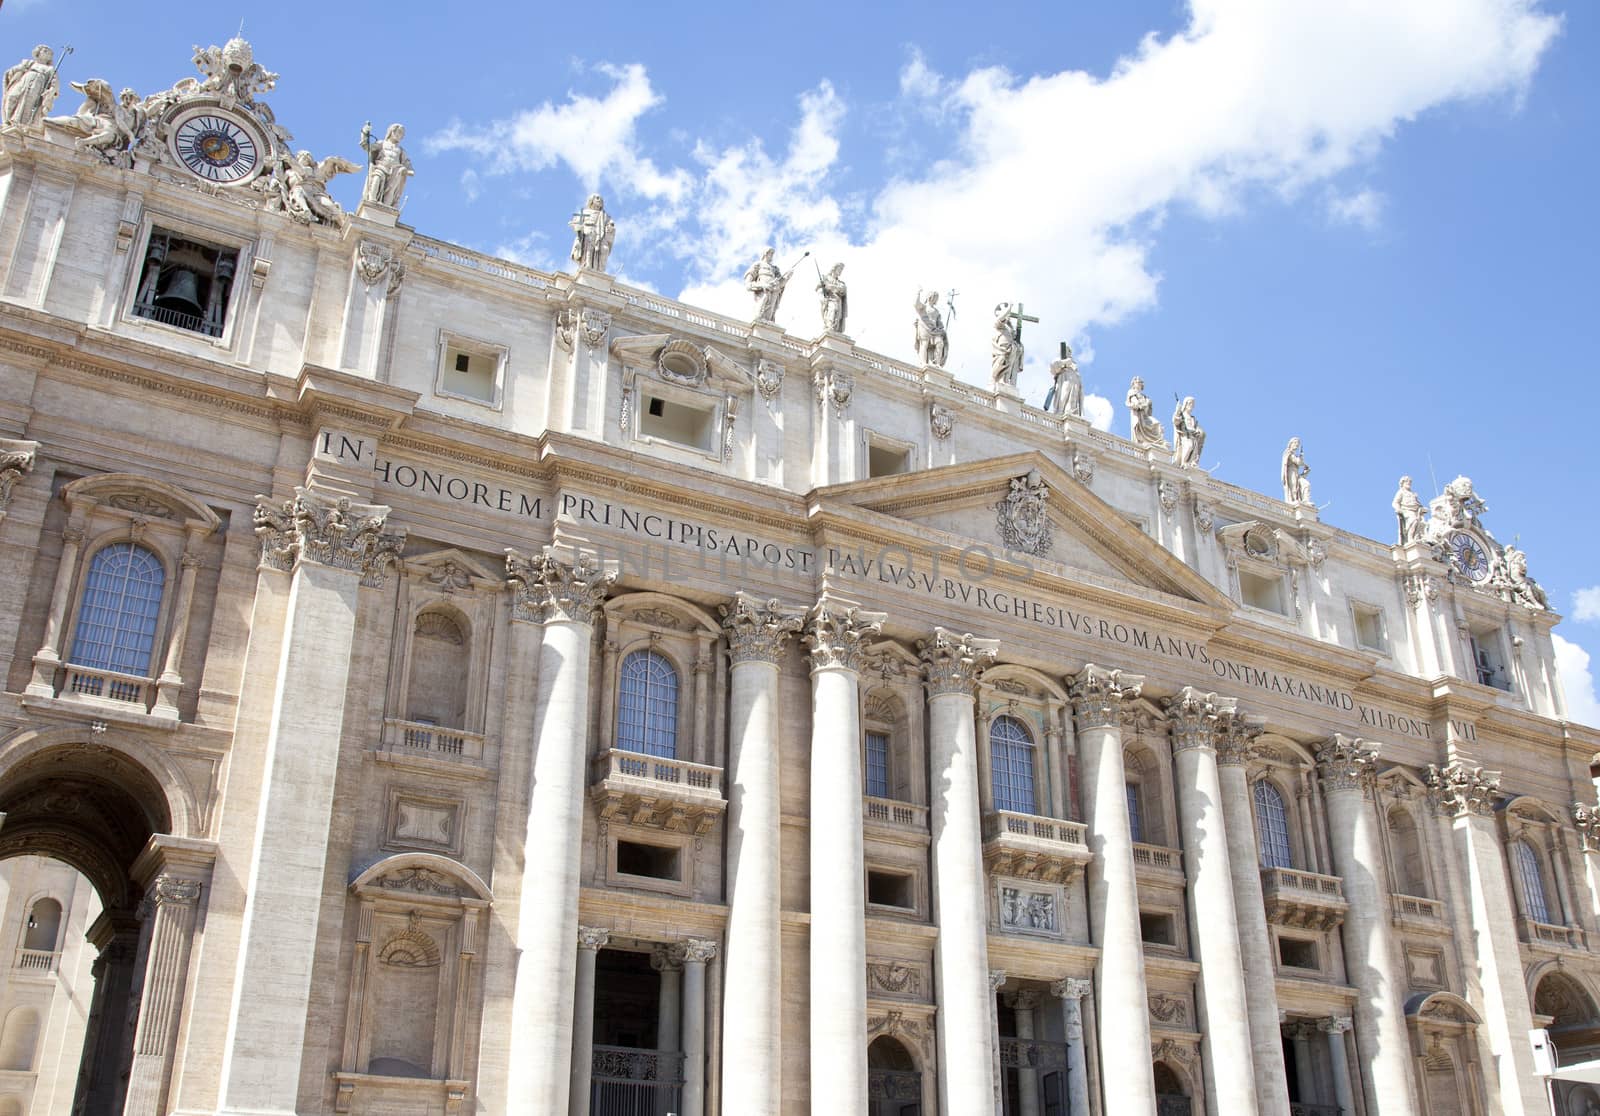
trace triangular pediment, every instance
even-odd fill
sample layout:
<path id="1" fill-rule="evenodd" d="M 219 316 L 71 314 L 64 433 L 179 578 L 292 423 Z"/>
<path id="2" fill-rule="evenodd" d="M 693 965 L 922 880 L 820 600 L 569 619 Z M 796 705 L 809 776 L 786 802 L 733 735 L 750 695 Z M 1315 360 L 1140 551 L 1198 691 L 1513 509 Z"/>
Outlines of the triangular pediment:
<path id="1" fill-rule="evenodd" d="M 1035 554 L 1012 545 L 1013 560 L 1031 565 L 1038 573 L 1142 597 L 1164 597 L 1229 612 L 1233 603 L 1199 574 L 1187 566 L 1072 475 L 1036 451 L 828 487 L 813 493 L 814 507 L 878 532 L 896 529 L 921 537 L 930 544 L 956 548 L 983 547 L 998 558 L 1008 551 L 1006 515 L 1000 510 L 1012 496 L 1012 520 L 1041 484 L 1045 495 L 1040 510 L 1048 522 L 1047 528 L 1031 520 L 1025 522 L 1022 542 L 1035 543 L 1047 531 L 1050 543 Z"/>

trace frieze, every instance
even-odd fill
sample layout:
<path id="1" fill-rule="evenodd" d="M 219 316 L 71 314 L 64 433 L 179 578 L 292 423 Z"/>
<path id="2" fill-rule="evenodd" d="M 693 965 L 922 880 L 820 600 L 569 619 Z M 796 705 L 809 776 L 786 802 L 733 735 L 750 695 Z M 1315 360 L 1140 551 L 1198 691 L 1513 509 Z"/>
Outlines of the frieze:
<path id="1" fill-rule="evenodd" d="M 1059 897 L 1056 891 L 1027 889 L 1003 884 L 1000 888 L 1000 923 L 1003 929 L 1046 933 L 1055 935 L 1060 933 L 1059 911 Z"/>

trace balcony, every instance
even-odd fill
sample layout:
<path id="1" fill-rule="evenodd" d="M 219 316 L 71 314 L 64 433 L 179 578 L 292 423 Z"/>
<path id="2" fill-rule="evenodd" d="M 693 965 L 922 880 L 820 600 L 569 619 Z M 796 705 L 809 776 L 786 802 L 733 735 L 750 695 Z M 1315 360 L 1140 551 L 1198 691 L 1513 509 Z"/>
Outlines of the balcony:
<path id="1" fill-rule="evenodd" d="M 385 719 L 383 737 L 384 749 L 394 753 L 416 755 L 430 755 L 448 759 L 462 759 L 477 762 L 483 758 L 485 736 L 481 734 L 426 723 L 392 719 Z"/>
<path id="2" fill-rule="evenodd" d="M 1283 927 L 1320 931 L 1333 929 L 1341 924 L 1348 907 L 1342 892 L 1342 878 L 1286 868 L 1263 868 L 1261 872 L 1264 901 L 1268 920 Z"/>
<path id="3" fill-rule="evenodd" d="M 685 1055 L 627 1047 L 595 1045 L 592 1052 L 589 1112 L 594 1116 L 642 1116 L 679 1111 L 684 1080 Z"/>
<path id="4" fill-rule="evenodd" d="M 59 951 L 42 950 L 19 948 L 16 952 L 14 967 L 19 974 L 42 976 L 54 973 L 58 968 L 61 955 Z"/>
<path id="5" fill-rule="evenodd" d="M 1545 923 L 1519 916 L 1523 940 L 1529 944 L 1562 949 L 1581 949 L 1584 945 L 1583 934 L 1579 928 Z"/>
<path id="6" fill-rule="evenodd" d="M 985 816 L 983 828 L 983 854 L 986 868 L 991 874 L 1054 883 L 1066 883 L 1076 879 L 1091 856 L 1085 842 L 1084 823 L 1005 811 L 995 811 Z"/>
<path id="7" fill-rule="evenodd" d="M 893 829 L 919 833 L 928 833 L 928 807 L 911 803 L 866 795 L 863 800 L 863 815 L 865 823 Z"/>
<path id="8" fill-rule="evenodd" d="M 1139 843 L 1132 844 L 1132 853 L 1135 866 L 1136 875 L 1142 877 L 1167 877 L 1176 882 L 1182 883 L 1184 874 L 1180 850 L 1161 846 Z"/>
<path id="9" fill-rule="evenodd" d="M 64 664 L 58 670 L 56 696 L 65 700 L 86 699 L 125 706 L 139 713 L 149 713 L 156 695 L 156 684 L 152 679 L 72 664 Z"/>
<path id="10" fill-rule="evenodd" d="M 595 758 L 591 770 L 591 799 L 598 804 L 600 818 L 677 832 L 691 832 L 698 836 L 708 833 L 726 807 L 722 785 L 723 769 L 673 758 L 612 749 Z"/>
<path id="11" fill-rule="evenodd" d="M 1422 930 L 1445 931 L 1444 911 L 1442 902 L 1434 899 L 1398 893 L 1390 895 L 1391 907 L 1391 919 L 1397 925 L 1408 925 Z"/>

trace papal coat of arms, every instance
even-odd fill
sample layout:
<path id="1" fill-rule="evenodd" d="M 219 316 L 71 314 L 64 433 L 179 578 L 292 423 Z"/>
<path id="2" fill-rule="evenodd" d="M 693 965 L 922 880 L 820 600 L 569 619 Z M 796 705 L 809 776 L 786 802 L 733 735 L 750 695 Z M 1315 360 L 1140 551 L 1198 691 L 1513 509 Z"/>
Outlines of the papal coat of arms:
<path id="1" fill-rule="evenodd" d="M 1052 545 L 1051 525 L 1045 509 L 1049 491 L 1038 470 L 1034 468 L 1025 475 L 1011 479 L 1007 496 L 995 505 L 999 538 L 1009 550 L 1036 556 L 1047 554 Z"/>

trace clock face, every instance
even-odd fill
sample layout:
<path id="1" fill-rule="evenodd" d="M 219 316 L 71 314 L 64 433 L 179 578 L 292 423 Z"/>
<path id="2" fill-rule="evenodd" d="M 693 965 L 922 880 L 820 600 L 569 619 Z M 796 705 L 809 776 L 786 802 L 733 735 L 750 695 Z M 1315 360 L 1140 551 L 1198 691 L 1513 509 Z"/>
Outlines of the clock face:
<path id="1" fill-rule="evenodd" d="M 1455 532 L 1449 537 L 1448 544 L 1457 568 L 1473 582 L 1482 582 L 1489 576 L 1490 568 L 1489 557 L 1480 543 L 1470 535 L 1462 532 Z"/>
<path id="2" fill-rule="evenodd" d="M 203 111 L 180 120 L 172 130 L 172 149 L 185 167 L 198 177 L 211 182 L 225 185 L 239 183 L 254 174 L 261 164 L 261 143 L 256 133 L 232 117 L 215 111 Z"/>

